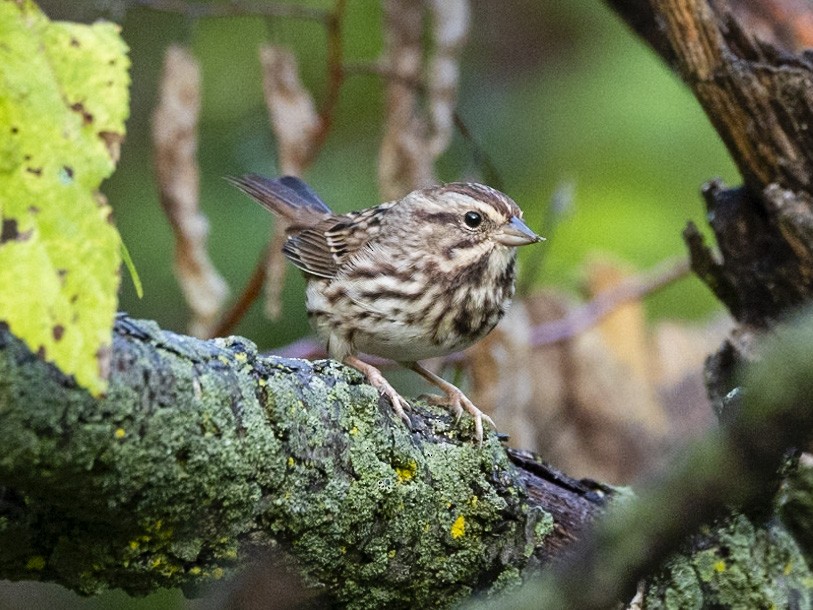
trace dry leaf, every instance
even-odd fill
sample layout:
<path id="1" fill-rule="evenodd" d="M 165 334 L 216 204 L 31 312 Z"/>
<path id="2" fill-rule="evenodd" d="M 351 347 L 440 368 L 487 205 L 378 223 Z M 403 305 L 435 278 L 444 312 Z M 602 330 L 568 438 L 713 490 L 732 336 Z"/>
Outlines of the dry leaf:
<path id="1" fill-rule="evenodd" d="M 433 24 L 432 32 L 434 45 L 433 53 L 428 62 L 428 105 L 432 132 L 428 146 L 433 161 L 448 148 L 451 141 L 454 124 L 454 117 L 460 78 L 460 57 L 466 42 L 470 24 L 469 0 L 431 0 L 428 5 L 432 16 Z"/>
<path id="2" fill-rule="evenodd" d="M 272 128 L 276 137 L 279 156 L 279 169 L 283 175 L 301 176 L 311 157 L 314 140 L 321 128 L 321 122 L 311 95 L 304 87 L 300 80 L 295 56 L 290 50 L 274 45 L 267 44 L 260 47 L 259 53 L 263 74 L 263 90 Z"/>
<path id="3" fill-rule="evenodd" d="M 300 80 L 295 56 L 290 50 L 270 44 L 261 46 L 259 54 L 263 72 L 263 88 L 271 125 L 276 138 L 280 170 L 283 175 L 302 176 L 313 155 L 314 143 L 322 124 L 311 95 L 304 87 Z M 278 319 L 281 313 L 281 297 L 287 266 L 281 249 L 285 239 L 285 223 L 279 220 L 275 224 L 265 265 L 265 315 L 272 320 Z"/>
<path id="4" fill-rule="evenodd" d="M 385 131 L 379 154 L 379 180 L 382 196 L 388 200 L 396 199 L 415 189 L 437 183 L 434 167 L 435 160 L 448 148 L 452 137 L 460 71 L 460 56 L 467 37 L 470 21 L 468 0 L 435 0 L 425 3 L 420 0 L 386 0 L 385 5 L 385 54 L 383 63 L 390 78 L 387 85 Z M 423 74 L 425 11 L 427 7 L 432 23 L 432 51 L 426 62 L 428 67 L 426 79 Z M 427 108 L 421 107 L 419 87 L 427 91 Z"/>
<path id="5" fill-rule="evenodd" d="M 703 328 L 674 323 L 657 325 L 653 335 L 646 325 L 642 303 L 638 300 L 626 300 L 592 326 L 583 325 L 583 316 L 573 314 L 585 308 L 564 295 L 546 290 L 514 304 L 502 322 L 490 335 L 465 353 L 473 384 L 472 400 L 495 418 L 500 430 L 509 434 L 513 446 L 534 450 L 556 466 L 575 475 L 626 484 L 667 457 L 668 448 L 688 435 L 698 433 L 714 423 L 711 409 L 702 387 L 704 357 L 717 349 L 731 323 L 722 320 Z M 612 290 L 629 284 L 629 272 L 616 263 L 602 262 L 590 266 L 589 281 L 598 302 Z M 532 348 L 533 338 L 543 325 L 558 326 L 563 319 L 573 321 L 575 332 L 561 335 L 563 339 Z"/>
<path id="6" fill-rule="evenodd" d="M 209 258 L 206 247 L 209 228 L 208 221 L 199 208 L 199 173 L 197 163 L 197 129 L 200 106 L 200 69 L 197 61 L 187 50 L 177 46 L 171 46 L 166 50 L 159 92 L 159 100 L 153 116 L 153 142 L 155 157 L 155 169 L 158 183 L 160 200 L 172 227 L 176 239 L 175 260 L 175 272 L 193 316 L 190 325 L 190 334 L 201 337 L 208 337 L 228 294 L 228 286 Z"/>
<path id="7" fill-rule="evenodd" d="M 386 87 L 386 107 L 385 130 L 380 149 L 378 174 L 381 193 L 385 200 L 396 199 L 417 188 L 436 183 L 433 167 L 434 158 L 428 151 L 429 126 L 427 120 L 421 113 L 418 102 L 419 96 L 414 84 L 422 81 L 424 3 L 420 0 L 386 0 L 384 4 L 385 56 L 383 62 L 391 76 Z"/>

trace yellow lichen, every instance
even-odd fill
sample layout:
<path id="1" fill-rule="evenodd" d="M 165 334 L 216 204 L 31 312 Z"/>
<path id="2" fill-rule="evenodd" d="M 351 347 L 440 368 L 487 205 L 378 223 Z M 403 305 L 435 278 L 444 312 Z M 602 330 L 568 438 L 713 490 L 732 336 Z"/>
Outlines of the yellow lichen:
<path id="1" fill-rule="evenodd" d="M 289 456 L 287 460 L 287 466 L 290 468 L 294 466 L 295 465 L 295 461 L 293 457 L 291 456 Z"/>
<path id="2" fill-rule="evenodd" d="M 724 572 L 726 569 L 726 565 L 724 561 L 723 560 L 719 560 L 714 564 L 714 568 L 715 572 L 720 573 Z"/>
<path id="3" fill-rule="evenodd" d="M 118 427 L 114 432 L 114 437 L 117 439 L 123 439 L 126 435 L 126 431 L 124 428 Z"/>
<path id="4" fill-rule="evenodd" d="M 465 519 L 463 515 L 459 515 L 451 527 L 450 532 L 451 538 L 456 539 L 462 537 L 465 533 Z"/>
<path id="5" fill-rule="evenodd" d="M 234 355 L 236 360 L 241 363 L 242 363 L 246 362 L 248 358 L 246 353 L 242 352 L 236 352 Z"/>
<path id="6" fill-rule="evenodd" d="M 43 570 L 46 564 L 46 561 L 44 557 L 40 555 L 35 555 L 30 557 L 26 564 L 26 569 L 39 571 Z"/>
<path id="7" fill-rule="evenodd" d="M 202 571 L 200 567 L 198 566 L 193 566 L 188 570 L 189 574 L 194 575 L 199 575 Z"/>
<path id="8" fill-rule="evenodd" d="M 409 481 L 414 478 L 415 473 L 417 469 L 417 465 L 415 461 L 411 460 L 408 465 L 404 467 L 396 466 L 395 469 L 398 480 L 401 484 Z"/>
<path id="9" fill-rule="evenodd" d="M 165 576 L 172 576 L 183 571 L 182 566 L 165 554 L 161 554 L 154 557 L 150 562 L 149 567 L 159 573 Z"/>
<path id="10" fill-rule="evenodd" d="M 395 557 L 396 555 L 396 551 L 397 550 L 393 549 L 389 551 L 388 552 L 388 557 L 391 559 Z"/>

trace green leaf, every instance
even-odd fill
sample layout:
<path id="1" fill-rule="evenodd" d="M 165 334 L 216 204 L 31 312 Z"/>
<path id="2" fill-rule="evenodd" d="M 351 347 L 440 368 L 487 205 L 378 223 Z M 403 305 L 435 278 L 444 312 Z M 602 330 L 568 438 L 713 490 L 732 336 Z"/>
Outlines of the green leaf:
<path id="1" fill-rule="evenodd" d="M 123 261 L 129 272 L 136 294 L 139 299 L 143 299 L 143 288 L 141 280 L 131 255 L 125 243 L 122 240 L 121 245 L 121 251 L 120 251 Z"/>
<path id="2" fill-rule="evenodd" d="M 120 236 L 111 222 L 111 208 L 97 190 L 101 182 L 113 172 L 128 112 L 129 60 L 117 26 L 105 22 L 88 25 L 50 21 L 30 0 L 0 0 L 0 319 L 35 352 L 52 362 L 95 395 L 105 391 L 105 368 L 117 302 L 120 262 Z"/>

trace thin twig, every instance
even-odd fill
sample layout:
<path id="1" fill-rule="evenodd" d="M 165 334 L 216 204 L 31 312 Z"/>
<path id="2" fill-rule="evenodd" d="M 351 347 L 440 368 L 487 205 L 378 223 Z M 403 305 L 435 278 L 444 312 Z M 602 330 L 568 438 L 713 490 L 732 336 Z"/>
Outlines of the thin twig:
<path id="1" fill-rule="evenodd" d="M 159 100 L 154 112 L 152 130 L 156 177 L 160 202 L 167 216 L 175 237 L 175 273 L 192 314 L 188 331 L 198 337 L 206 336 L 219 316 L 229 291 L 227 284 L 210 259 L 207 248 L 209 221 L 200 208 L 199 183 L 199 169 L 197 161 L 198 129 L 201 92 L 201 78 L 200 65 L 188 49 L 172 44 L 166 50 L 160 86 Z"/>
<path id="2" fill-rule="evenodd" d="M 250 2 L 235 0 L 229 2 L 209 3 L 191 2 L 187 0 L 129 0 L 130 4 L 157 11 L 179 14 L 194 18 L 211 18 L 245 16 L 252 16 L 293 18 L 328 23 L 331 17 L 331 13 L 325 10 L 288 3 L 256 2 Z"/>
<path id="3" fill-rule="evenodd" d="M 419 94 L 424 94 L 426 90 L 425 84 L 419 79 L 412 78 L 398 74 L 387 66 L 378 61 L 362 61 L 346 63 L 343 66 L 343 70 L 346 75 L 358 74 L 359 75 L 371 75 L 380 77 L 386 80 L 391 80 L 412 88 Z"/>
<path id="4" fill-rule="evenodd" d="M 627 302 L 640 299 L 688 275 L 690 271 L 689 260 L 683 256 L 678 260 L 670 260 L 662 263 L 652 271 L 640 276 L 631 277 L 612 288 L 602 292 L 586 304 L 573 310 L 563 318 L 536 326 L 531 333 L 531 346 L 536 348 L 564 341 L 584 332 L 619 307 Z"/>

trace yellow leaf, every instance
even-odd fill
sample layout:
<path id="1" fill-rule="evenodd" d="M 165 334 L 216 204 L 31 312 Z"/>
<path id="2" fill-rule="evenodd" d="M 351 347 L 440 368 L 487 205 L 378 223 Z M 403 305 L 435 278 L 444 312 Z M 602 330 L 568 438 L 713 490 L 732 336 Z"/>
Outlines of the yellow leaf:
<path id="1" fill-rule="evenodd" d="M 120 236 L 111 222 L 111 209 L 97 190 L 114 169 L 128 111 L 129 61 L 116 25 L 107 23 L 88 25 L 49 21 L 32 1 L 0 0 L 0 135 L 0 318 L 31 350 L 54 364 L 96 395 L 105 390 L 105 360 L 109 352 L 119 282 Z"/>

